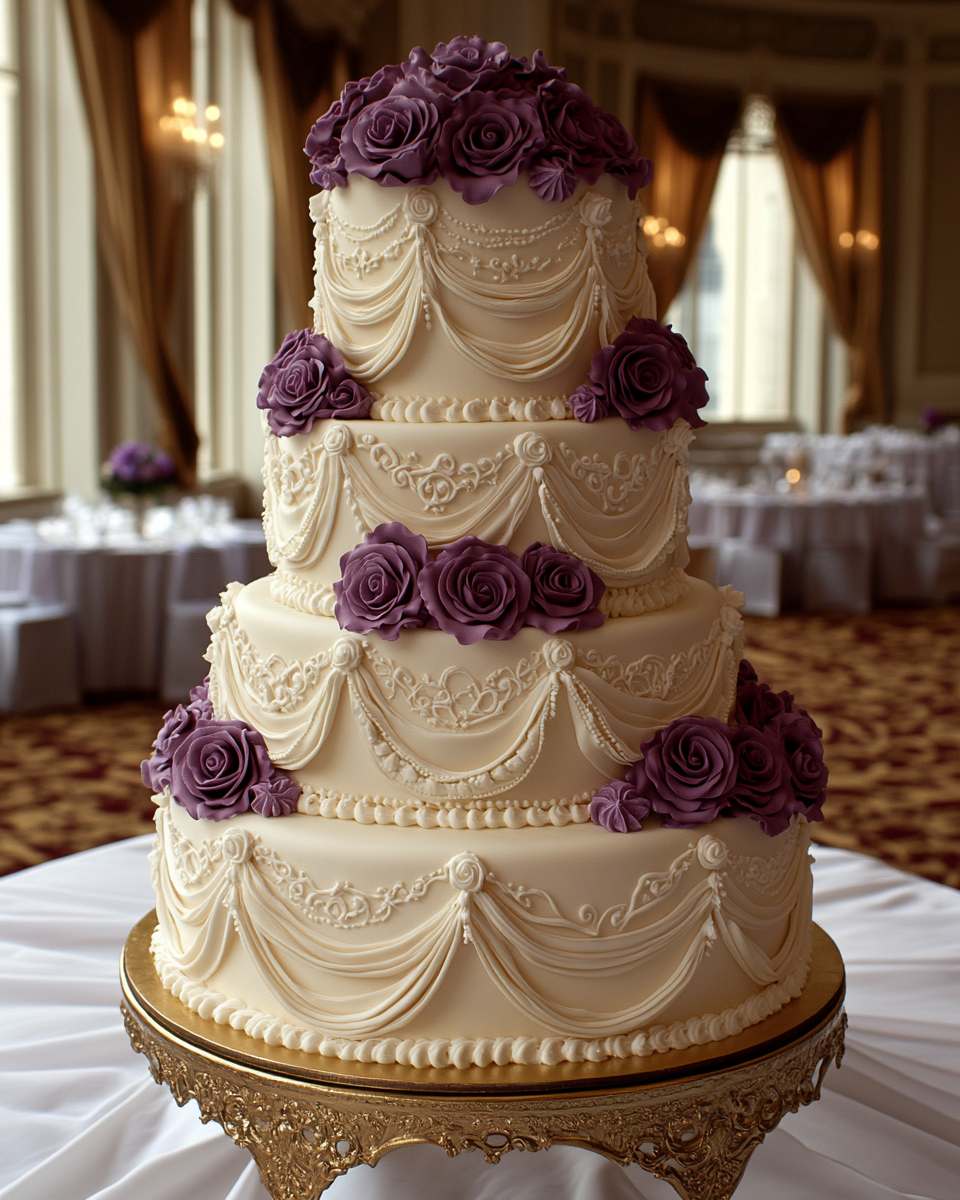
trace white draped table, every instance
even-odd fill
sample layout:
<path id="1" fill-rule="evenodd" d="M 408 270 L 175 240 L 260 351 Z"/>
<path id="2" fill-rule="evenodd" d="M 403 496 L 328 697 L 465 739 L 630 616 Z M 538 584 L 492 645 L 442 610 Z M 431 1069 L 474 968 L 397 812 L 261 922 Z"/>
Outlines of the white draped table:
<path id="1" fill-rule="evenodd" d="M 151 1081 L 144 1060 L 130 1049 L 119 1015 L 118 957 L 131 925 L 153 905 L 146 855 L 152 839 L 142 837 L 42 865 L 0 881 L 0 1090 L 0 1200 L 266 1200 L 252 1159 L 215 1125 L 201 1126 L 194 1104 L 178 1110 L 167 1090 Z M 899 872 L 863 855 L 817 848 L 815 917 L 837 942 L 847 963 L 849 1028 L 844 1066 L 828 1072 L 822 1100 L 785 1120 L 754 1154 L 736 1200 L 955 1200 L 960 1191 L 960 893 Z M 335 1200 L 674 1200 L 674 1190 L 634 1167 L 625 1170 L 595 1154 L 566 1146 L 535 1154 L 511 1152 L 496 1166 L 472 1153 L 448 1160 L 435 1146 L 413 1146 L 389 1153 L 375 1169 L 358 1166 L 325 1193 Z"/>

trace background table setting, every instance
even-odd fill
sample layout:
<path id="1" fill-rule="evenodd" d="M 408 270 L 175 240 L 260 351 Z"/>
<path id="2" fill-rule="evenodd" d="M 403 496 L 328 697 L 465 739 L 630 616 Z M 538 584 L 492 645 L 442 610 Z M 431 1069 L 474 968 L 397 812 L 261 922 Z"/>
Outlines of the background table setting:
<path id="1" fill-rule="evenodd" d="M 82 693 L 158 692 L 167 699 L 179 699 L 204 675 L 202 654 L 210 635 L 204 617 L 229 581 L 247 582 L 270 572 L 260 521 L 236 521 L 229 505 L 208 495 L 182 499 L 175 507 L 157 506 L 137 510 L 110 502 L 91 506 L 78 497 L 67 497 L 62 515 L 38 521 L 12 521 L 0 526 L 0 709 L 26 710 L 49 705 L 76 703 Z"/>
<path id="2" fill-rule="evenodd" d="M 750 484 L 701 471 L 691 472 L 690 544 L 695 553 L 707 551 L 718 583 L 731 583 L 747 595 L 747 610 L 775 616 L 781 607 L 862 612 L 879 603 L 943 603 L 960 594 L 960 429 L 951 427 L 932 437 L 895 429 L 877 428 L 848 436 L 792 434 L 768 434 Z"/>
<path id="3" fill-rule="evenodd" d="M 216 1125 L 201 1126 L 195 1104 L 178 1109 L 167 1089 L 152 1082 L 143 1059 L 130 1049 L 119 1014 L 118 958 L 129 929 L 153 904 L 147 856 L 152 839 L 143 836 L 35 867 L 0 881 L 0 1147 L 0 1200 L 166 1200 L 180 1194 L 194 1200 L 267 1200 L 253 1163 Z M 736 1200 L 955 1200 L 960 1163 L 960 893 L 851 852 L 815 846 L 815 918 L 837 943 L 847 964 L 849 1028 L 843 1066 L 827 1072 L 822 1100 L 785 1119 L 754 1154 Z M 499 1165 L 487 1165 L 478 1153 L 450 1159 L 433 1146 L 411 1146 L 390 1152 L 374 1169 L 359 1166 L 331 1186 L 330 1200 L 654 1200 L 676 1200 L 673 1189 L 635 1167 L 624 1169 L 588 1151 L 562 1146 L 541 1154 L 507 1153 Z"/>

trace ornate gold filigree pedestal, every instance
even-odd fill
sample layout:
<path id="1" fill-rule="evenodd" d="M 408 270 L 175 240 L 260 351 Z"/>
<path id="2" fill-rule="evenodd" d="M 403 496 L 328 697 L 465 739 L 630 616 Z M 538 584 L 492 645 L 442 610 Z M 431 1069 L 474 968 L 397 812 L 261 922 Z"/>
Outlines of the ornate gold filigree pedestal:
<path id="1" fill-rule="evenodd" d="M 243 1034 L 194 1015 L 161 988 L 148 947 L 156 920 L 152 912 L 131 931 L 122 960 L 123 1013 L 132 1046 L 147 1057 L 154 1079 L 168 1084 L 178 1105 L 197 1100 L 203 1121 L 216 1120 L 237 1144 L 251 1150 L 272 1200 L 314 1200 L 339 1176 L 360 1163 L 374 1164 L 388 1151 L 411 1143 L 435 1143 L 452 1155 L 475 1148 L 493 1163 L 511 1149 L 540 1150 L 562 1142 L 596 1151 L 623 1165 L 633 1163 L 669 1182 L 685 1200 L 725 1200 L 734 1193 L 753 1150 L 786 1114 L 818 1099 L 826 1066 L 842 1057 L 845 1024 L 843 963 L 833 942 L 815 926 L 811 977 L 801 997 L 742 1035 L 705 1047 L 596 1064 L 423 1071 L 392 1065 L 346 1063 L 254 1043 Z"/>

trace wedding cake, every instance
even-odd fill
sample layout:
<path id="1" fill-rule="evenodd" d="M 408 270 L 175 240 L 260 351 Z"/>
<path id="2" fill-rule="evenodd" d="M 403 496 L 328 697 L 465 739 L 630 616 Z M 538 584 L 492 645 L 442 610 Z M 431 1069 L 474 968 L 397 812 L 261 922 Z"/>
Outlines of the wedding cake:
<path id="1" fill-rule="evenodd" d="M 335 1059 L 439 1068 L 600 1061 L 719 1041 L 765 1018 L 802 990 L 810 953 L 809 819 L 819 819 L 826 775 L 818 729 L 787 693 L 772 693 L 742 660 L 741 596 L 686 575 L 687 449 L 708 394 L 684 339 L 656 322 L 636 195 L 651 173 L 626 130 L 541 57 L 515 59 L 502 44 L 460 38 L 347 87 L 310 133 L 315 233 L 315 329 L 290 333 L 259 381 L 266 447 L 264 525 L 274 574 L 246 586 L 232 584 L 211 616 L 210 677 L 167 717 L 143 772 L 157 805 L 155 965 L 165 987 L 193 1011 L 264 1042 Z"/>

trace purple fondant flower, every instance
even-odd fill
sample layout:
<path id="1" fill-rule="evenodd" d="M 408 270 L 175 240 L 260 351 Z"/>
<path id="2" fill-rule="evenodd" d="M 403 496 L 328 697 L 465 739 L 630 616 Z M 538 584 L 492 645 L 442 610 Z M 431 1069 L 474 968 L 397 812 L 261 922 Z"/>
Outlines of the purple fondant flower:
<path id="1" fill-rule="evenodd" d="M 209 699 L 209 675 L 207 675 L 201 684 L 190 689 L 189 695 L 190 699 L 187 707 L 195 713 L 198 719 L 214 719 L 213 707 Z"/>
<path id="2" fill-rule="evenodd" d="M 582 422 L 590 423 L 604 419 L 611 415 L 611 410 L 602 389 L 590 384 L 583 384 L 574 391 L 569 397 L 569 402 L 575 418 Z"/>
<path id="3" fill-rule="evenodd" d="M 170 783 L 172 755 L 179 741 L 192 731 L 201 715 L 197 706 L 193 704 L 191 691 L 191 702 L 188 706 L 178 705 L 164 714 L 162 726 L 152 745 L 154 752 L 151 757 L 141 762 L 141 776 L 145 785 L 155 793 L 160 793 Z"/>
<path id="4" fill-rule="evenodd" d="M 338 350 L 325 338 L 309 329 L 287 333 L 278 352 L 261 373 L 257 406 L 266 411 L 269 427 L 279 437 L 309 432 L 316 420 L 335 417 L 354 418 L 367 416 L 374 398 L 349 377 Z"/>
<path id="5" fill-rule="evenodd" d="M 626 780 L 615 780 L 602 786 L 594 793 L 589 806 L 590 819 L 594 823 L 612 832 L 632 832 L 641 830 L 641 820 L 650 814 L 651 809 L 649 801 L 641 795 L 635 786 Z"/>
<path id="6" fill-rule="evenodd" d="M 591 361 L 590 380 L 602 390 L 607 400 L 634 430 L 642 428 L 661 430 L 670 428 L 678 418 L 685 418 L 694 429 L 706 424 L 696 413 L 709 400 L 704 386 L 706 375 L 698 368 L 685 340 L 653 319 L 633 317 L 612 345 L 602 348 Z"/>
<path id="7" fill-rule="evenodd" d="M 311 181 L 325 189 L 346 184 L 346 172 L 339 157 L 341 137 L 346 123 L 366 106 L 386 97 L 403 76 L 400 66 L 389 65 L 382 68 L 371 77 L 347 83 L 341 96 L 313 126 L 304 147 L 312 166 Z"/>
<path id="8" fill-rule="evenodd" d="M 441 132 L 438 152 L 441 172 L 449 184 L 470 204 L 479 204 L 487 201 L 502 187 L 516 182 L 519 175 L 546 146 L 535 101 L 532 97 L 502 89 L 495 92 L 469 92 L 459 97 Z"/>
<path id="9" fill-rule="evenodd" d="M 170 788 L 173 799 L 184 807 L 192 817 L 223 820 L 248 810 L 250 806 L 249 794 L 254 785 L 270 778 L 274 771 L 262 735 L 241 721 L 200 720 L 188 735 L 179 739 L 173 753 Z"/>
<path id="10" fill-rule="evenodd" d="M 340 562 L 342 579 L 333 585 L 336 597 L 335 616 L 341 628 L 360 633 L 376 630 L 385 640 L 396 640 L 401 629 L 422 627 L 426 619 L 417 581 L 421 570 L 427 562 L 427 544 L 424 537 L 413 533 L 399 522 L 379 525 L 365 536 L 364 542 L 342 556 Z"/>
<path id="11" fill-rule="evenodd" d="M 521 67 L 521 62 L 511 56 L 507 47 L 502 42 L 488 42 L 479 37 L 461 36 L 453 37 L 449 43 L 439 43 L 433 51 L 428 68 L 439 82 L 454 95 L 473 90 L 486 90 L 496 85 L 498 79 L 513 69 Z M 409 61 L 414 62 L 414 51 Z M 414 65 L 420 65 L 419 57 Z"/>
<path id="12" fill-rule="evenodd" d="M 783 713 L 795 711 L 793 696 L 789 692 L 774 693 L 769 685 L 748 679 L 737 687 L 735 717 L 738 724 L 749 725 L 759 729 L 765 728 L 771 720 Z"/>
<path id="13" fill-rule="evenodd" d="M 786 829 L 795 810 L 789 767 L 780 738 L 773 732 L 744 725 L 731 729 L 731 739 L 736 765 L 736 780 L 730 799 L 730 815 L 736 817 L 749 817 L 757 820 L 765 833 L 775 837 Z"/>
<path id="14" fill-rule="evenodd" d="M 828 772 L 823 755 L 822 732 L 805 710 L 799 709 L 792 712 L 784 712 L 772 719 L 765 730 L 779 739 L 787 762 L 797 808 L 811 821 L 822 820 L 822 805 L 824 801 Z"/>
<path id="15" fill-rule="evenodd" d="M 745 659 L 741 659 L 738 666 L 738 670 L 737 685 L 738 687 L 747 682 L 755 682 L 759 679 L 755 670 L 749 662 Z"/>
<path id="16" fill-rule="evenodd" d="M 564 80 L 554 79 L 540 87 L 537 94 L 537 102 L 543 128 L 549 143 L 566 152 L 578 176 L 590 185 L 595 184 L 604 170 L 605 163 L 603 137 L 604 127 L 600 119 L 602 112 L 581 88 Z"/>
<path id="17" fill-rule="evenodd" d="M 560 151 L 553 151 L 537 158 L 531 167 L 529 179 L 532 190 L 542 199 L 549 202 L 560 202 L 569 198 L 577 187 L 577 177 L 569 156 Z"/>
<path id="18" fill-rule="evenodd" d="M 525 623 L 552 634 L 567 630 L 584 630 L 596 628 L 604 622 L 605 616 L 597 607 L 605 592 L 604 582 L 580 560 L 549 545 L 534 543 L 523 554 L 521 563 L 531 582 L 530 604 L 524 616 Z"/>
<path id="19" fill-rule="evenodd" d="M 665 816 L 664 827 L 687 828 L 714 820 L 726 806 L 736 779 L 736 765 L 729 726 L 714 718 L 687 716 L 676 719 L 641 746 L 642 758 L 627 770 L 626 777 L 650 803 L 652 810 Z"/>
<path id="20" fill-rule="evenodd" d="M 250 808 L 259 815 L 270 818 L 289 814 L 296 810 L 301 790 L 299 784 L 289 775 L 281 771 L 275 771 L 272 777 L 257 782 L 250 787 L 248 794 Z"/>
<path id="21" fill-rule="evenodd" d="M 348 171 L 358 173 L 387 186 L 423 185 L 433 181 L 437 174 L 437 144 L 442 123 L 449 112 L 449 100 L 425 87 L 416 79 L 408 78 L 393 87 L 389 95 L 366 107 L 344 127 L 340 150 L 342 161 Z"/>
<path id="22" fill-rule="evenodd" d="M 455 636 L 461 645 L 471 645 L 482 639 L 501 641 L 514 637 L 521 627 L 530 602 L 531 583 L 519 559 L 507 546 L 490 545 L 473 536 L 465 536 L 442 551 L 435 561 L 426 563 L 419 575 L 419 590 L 432 620 L 440 629 Z"/>
<path id="23" fill-rule="evenodd" d="M 534 91 L 542 85 L 555 79 L 566 80 L 567 76 L 566 68 L 560 67 L 553 67 L 548 63 L 542 50 L 538 49 L 534 52 L 532 61 L 528 61 L 525 57 L 521 57 L 511 73 L 513 86 L 525 91 Z"/>
<path id="24" fill-rule="evenodd" d="M 652 180 L 653 168 L 651 161 L 640 157 L 636 144 L 631 134 L 614 115 L 598 109 L 599 136 L 605 170 L 625 182 L 629 198 L 633 201 L 638 190 L 648 184 Z"/>

